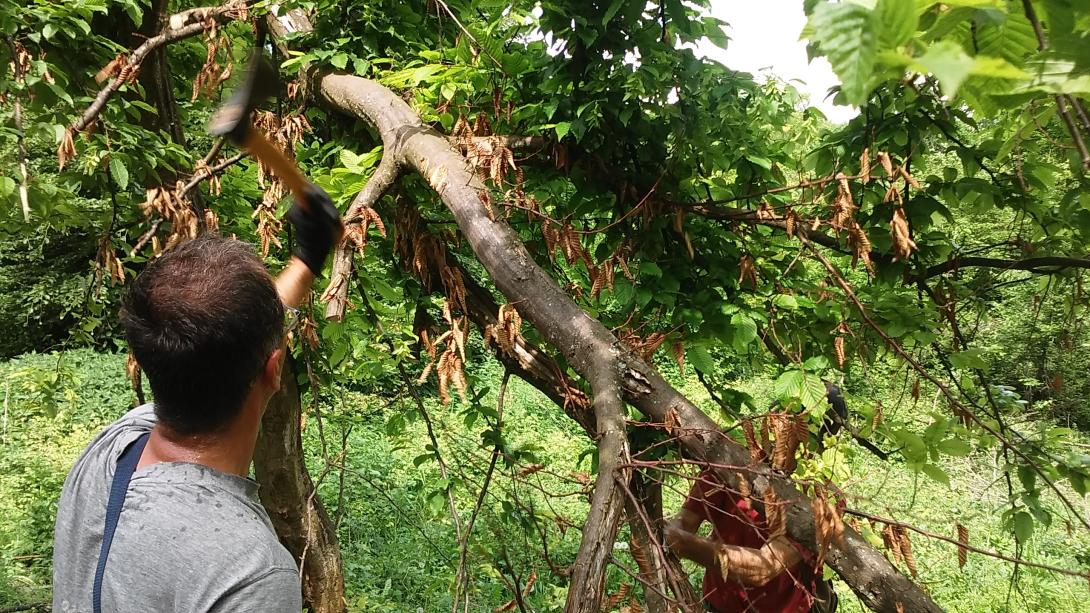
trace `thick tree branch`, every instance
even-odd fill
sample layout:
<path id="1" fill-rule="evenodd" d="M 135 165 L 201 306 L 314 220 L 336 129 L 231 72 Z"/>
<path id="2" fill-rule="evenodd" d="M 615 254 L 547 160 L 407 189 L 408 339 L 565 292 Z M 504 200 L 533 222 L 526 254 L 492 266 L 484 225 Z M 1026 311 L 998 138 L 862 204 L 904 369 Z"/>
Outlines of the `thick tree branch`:
<path id="1" fill-rule="evenodd" d="M 1050 274 L 1064 268 L 1090 268 L 1090 259 L 1055 256 L 1049 256 L 1016 260 L 971 256 L 953 258 L 931 266 L 920 276 L 913 276 L 910 280 L 928 279 L 957 269 L 974 267 L 993 268 L 1005 270 L 1023 270 L 1038 274 Z M 779 216 L 773 217 L 761 217 L 758 211 L 738 208 L 698 204 L 687 209 L 706 218 L 764 226 L 787 232 L 787 220 Z M 818 232 L 810 232 L 809 227 L 813 220 L 802 218 L 796 222 L 795 233 L 804 237 L 811 242 L 841 253 L 847 253 L 835 236 Z M 886 264 L 891 261 L 890 256 L 876 251 L 871 251 L 870 256 L 873 261 Z"/>
<path id="2" fill-rule="evenodd" d="M 1048 256 L 1046 257 L 1029 258 L 1018 260 L 1008 260 L 996 258 L 980 257 L 957 257 L 942 263 L 928 267 L 923 278 L 929 278 L 962 268 L 975 267 L 995 268 L 1005 270 L 1023 270 L 1035 273 L 1050 274 L 1059 269 L 1072 268 L 1090 268 L 1090 260 L 1078 258 Z"/>
<path id="3" fill-rule="evenodd" d="M 1034 562 L 1023 559 L 976 547 L 951 537 L 931 532 L 915 526 L 884 517 L 877 516 L 860 510 L 848 508 L 844 513 L 913 531 L 925 537 L 953 544 L 978 554 L 1016 564 L 1040 569 L 1059 574 L 1076 577 L 1086 580 L 1090 580 L 1090 573 L 1063 568 L 1041 563 Z"/>
<path id="4" fill-rule="evenodd" d="M 598 613 L 603 595 L 606 575 L 606 567 L 610 562 L 617 531 L 624 513 L 623 484 L 630 479 L 631 469 L 619 467 L 629 459 L 628 441 L 619 377 L 615 369 L 617 358 L 610 345 L 600 349 L 604 353 L 595 358 L 596 367 L 588 373 L 593 393 L 593 405 L 601 438 L 598 445 L 599 465 L 589 511 L 583 528 L 580 548 L 572 568 L 571 582 L 565 612 Z"/>
<path id="5" fill-rule="evenodd" d="M 300 564 L 304 602 L 311 606 L 311 610 L 324 613 L 343 613 L 348 609 L 344 597 L 344 580 L 340 555 L 335 531 L 307 470 L 301 440 L 301 405 L 294 361 L 289 359 L 283 367 L 280 391 L 273 396 L 264 415 L 254 454 L 255 477 L 262 486 L 259 492 L 262 504 L 268 512 L 279 539 Z"/>
<path id="6" fill-rule="evenodd" d="M 248 11 L 249 1 L 233 1 L 222 6 L 195 8 L 180 12 L 170 16 L 167 27 L 157 35 L 149 38 L 127 56 L 121 66 L 117 67 L 116 74 L 98 94 L 79 119 L 70 126 L 69 130 L 74 133 L 84 130 L 97 118 L 110 98 L 131 76 L 149 54 L 162 46 L 199 34 L 209 28 L 214 24 L 242 18 Z"/>

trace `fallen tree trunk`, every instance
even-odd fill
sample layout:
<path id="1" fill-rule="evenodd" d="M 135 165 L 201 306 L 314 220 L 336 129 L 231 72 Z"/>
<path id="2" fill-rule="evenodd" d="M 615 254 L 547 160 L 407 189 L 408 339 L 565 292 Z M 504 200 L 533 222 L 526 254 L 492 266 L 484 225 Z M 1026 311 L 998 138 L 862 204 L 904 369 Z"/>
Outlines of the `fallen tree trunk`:
<path id="1" fill-rule="evenodd" d="M 622 346 L 604 326 L 581 310 L 533 260 L 512 229 L 487 207 L 481 193 L 486 189 L 445 137 L 422 123 L 417 114 L 393 92 L 371 80 L 345 75 L 320 75 L 313 77 L 314 92 L 329 107 L 369 122 L 384 141 L 385 155 L 423 175 L 453 213 L 465 238 L 500 290 L 537 329 L 545 340 L 560 350 L 569 364 L 591 381 L 610 378 L 603 370 L 620 379 L 624 398 L 657 422 L 674 424 L 673 432 L 689 455 L 703 462 L 733 468 L 718 470 L 725 483 L 736 487 L 740 477 L 750 481 L 750 488 L 760 497 L 770 487 L 785 504 L 790 536 L 816 551 L 819 547 L 809 500 L 786 478 L 763 466 L 751 466 L 748 451 L 720 430 L 717 424 L 664 380 L 655 370 Z M 938 605 L 855 532 L 848 528 L 843 546 L 833 548 L 826 559 L 868 606 L 879 611 L 939 611 Z M 578 597 L 594 599 L 594 587 L 572 583 Z M 605 519 L 620 518 L 621 501 L 608 491 L 605 505 L 617 500 L 617 515 L 599 514 Z M 602 532 L 590 534 L 600 542 L 615 537 L 616 525 Z M 599 414 L 599 432 L 615 426 Z M 624 449 L 610 448 L 611 452 L 625 453 Z"/>
<path id="2" fill-rule="evenodd" d="M 628 454 L 621 407 L 614 397 L 614 391 L 657 423 L 668 424 L 689 456 L 712 466 L 727 486 L 751 489 L 759 498 L 770 488 L 784 505 L 789 535 L 812 550 L 820 550 L 810 500 L 796 489 L 792 481 L 766 466 L 751 466 L 748 450 L 725 434 L 712 419 L 670 385 L 655 370 L 621 344 L 601 323 L 587 315 L 534 261 L 512 228 L 490 208 L 487 189 L 449 140 L 429 126 L 395 93 L 374 81 L 353 75 L 310 73 L 307 90 L 328 107 L 369 123 L 384 145 L 383 166 L 415 170 L 428 182 L 453 214 L 464 237 L 501 292 L 536 329 L 547 342 L 557 348 L 571 366 L 591 383 L 601 452 L 616 454 L 600 458 L 600 471 L 588 521 L 608 521 L 609 525 L 586 528 L 576 564 L 588 569 L 577 583 L 575 573 L 566 609 L 570 611 L 598 611 L 604 577 L 605 557 L 609 556 L 625 503 L 617 480 L 628 475 L 607 470 Z M 870 609 L 883 612 L 940 611 L 941 607 L 849 526 L 842 544 L 829 550 L 826 560 Z M 269 20 L 273 35 L 312 30 L 309 20 L 300 10 Z"/>
<path id="3" fill-rule="evenodd" d="M 270 401 L 263 419 L 254 454 L 255 477 L 261 485 L 259 492 L 262 504 L 268 512 L 279 538 L 300 566 L 304 604 L 314 613 L 345 613 L 347 609 L 341 557 L 333 524 L 316 492 L 306 466 L 301 439 L 301 405 L 294 364 L 290 359 L 285 363 L 282 373 L 280 390 Z"/>

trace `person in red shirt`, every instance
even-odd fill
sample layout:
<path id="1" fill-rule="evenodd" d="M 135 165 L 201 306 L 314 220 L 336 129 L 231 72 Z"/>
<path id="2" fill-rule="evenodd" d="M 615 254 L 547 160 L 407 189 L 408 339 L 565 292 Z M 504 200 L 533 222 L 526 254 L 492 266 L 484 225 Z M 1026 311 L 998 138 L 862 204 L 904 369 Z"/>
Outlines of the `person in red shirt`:
<path id="1" fill-rule="evenodd" d="M 703 584 L 704 606 L 715 613 L 753 612 L 758 613 L 804 613 L 812 611 L 832 612 L 836 608 L 836 597 L 815 570 L 813 554 L 783 534 L 770 536 L 764 515 L 751 506 L 750 500 L 722 486 L 712 473 L 706 471 L 697 478 L 680 511 L 666 526 L 666 540 L 672 551 L 681 558 L 692 560 L 706 568 Z M 713 526 L 710 538 L 700 537 L 696 531 L 705 520 Z"/>

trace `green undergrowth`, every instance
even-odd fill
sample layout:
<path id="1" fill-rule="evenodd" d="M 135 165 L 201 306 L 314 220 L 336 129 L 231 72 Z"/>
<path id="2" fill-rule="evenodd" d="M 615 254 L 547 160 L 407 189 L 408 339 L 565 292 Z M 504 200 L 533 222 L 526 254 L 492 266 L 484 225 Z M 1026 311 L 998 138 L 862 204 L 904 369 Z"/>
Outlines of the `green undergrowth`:
<path id="1" fill-rule="evenodd" d="M 352 611 L 449 611 L 459 553 L 443 487 L 451 483 L 463 527 L 473 512 L 490 458 L 489 448 L 480 445 L 485 421 L 467 419 L 469 403 L 457 400 L 444 407 L 427 388 L 422 395 L 448 474 L 444 480 L 430 450 L 427 429 L 411 396 L 392 389 L 369 394 L 339 387 L 307 411 L 304 443 L 322 500 L 337 524 Z M 52 531 L 57 498 L 68 467 L 100 427 L 124 413 L 135 400 L 124 375 L 124 356 L 80 350 L 60 354 L 26 355 L 0 364 L 0 517 L 0 607 L 49 599 Z M 550 573 L 549 561 L 560 568 L 574 561 L 587 501 L 581 481 L 594 463 L 592 443 L 557 407 L 520 380 L 510 380 L 503 415 L 504 449 L 517 463 L 498 462 L 472 532 L 467 561 L 475 610 L 490 610 L 511 600 L 509 581 L 524 586 L 534 576 L 526 601 L 537 611 L 562 610 L 567 580 Z M 1000 527 L 1006 496 L 993 449 L 944 462 L 950 487 L 908 470 L 898 460 L 882 463 L 849 444 L 842 455 L 848 465 L 848 507 L 900 519 L 930 532 L 954 537 L 957 522 L 967 526 L 973 546 L 1014 555 L 1014 537 Z M 972 552 L 960 570 L 956 546 L 911 534 L 919 582 L 949 611 L 1089 611 L 1086 582 L 1027 567 L 1016 567 Z M 1090 539 L 1051 501 L 1054 522 L 1048 527 L 1038 526 L 1020 555 L 1025 559 L 1066 568 L 1085 569 L 1090 558 Z M 493 407 L 502 372 L 492 363 L 474 366 L 472 376 L 481 406 Z M 871 389 L 889 410 L 918 411 L 923 421 L 931 407 L 921 399 L 918 406 L 879 385 Z M 735 385 L 765 407 L 772 385 L 758 377 Z M 676 478 L 667 480 L 666 511 L 676 511 L 685 484 Z M 618 563 L 635 568 L 627 549 L 627 530 L 623 528 L 614 552 Z M 684 391 L 707 407 L 712 406 L 699 382 L 679 381 Z M 839 585 L 843 611 L 863 610 L 845 586 Z M 616 567 L 609 574 L 609 592 L 632 580 Z M 848 384 L 853 409 L 875 401 Z M 1068 496 L 1085 514 L 1087 502 L 1068 490 Z"/>

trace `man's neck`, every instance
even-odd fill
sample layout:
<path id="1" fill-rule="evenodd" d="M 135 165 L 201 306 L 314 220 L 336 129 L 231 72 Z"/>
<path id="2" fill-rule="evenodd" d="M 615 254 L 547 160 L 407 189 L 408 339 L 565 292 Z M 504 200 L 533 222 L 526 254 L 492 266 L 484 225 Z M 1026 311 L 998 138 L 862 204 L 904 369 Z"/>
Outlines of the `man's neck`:
<path id="1" fill-rule="evenodd" d="M 203 465 L 224 472 L 244 477 L 248 476 L 256 442 L 258 424 L 246 418 L 248 414 L 245 410 L 229 429 L 213 435 L 182 436 L 175 433 L 160 423 L 154 427 L 138 465 L 138 469 L 161 462 L 185 462 Z"/>

